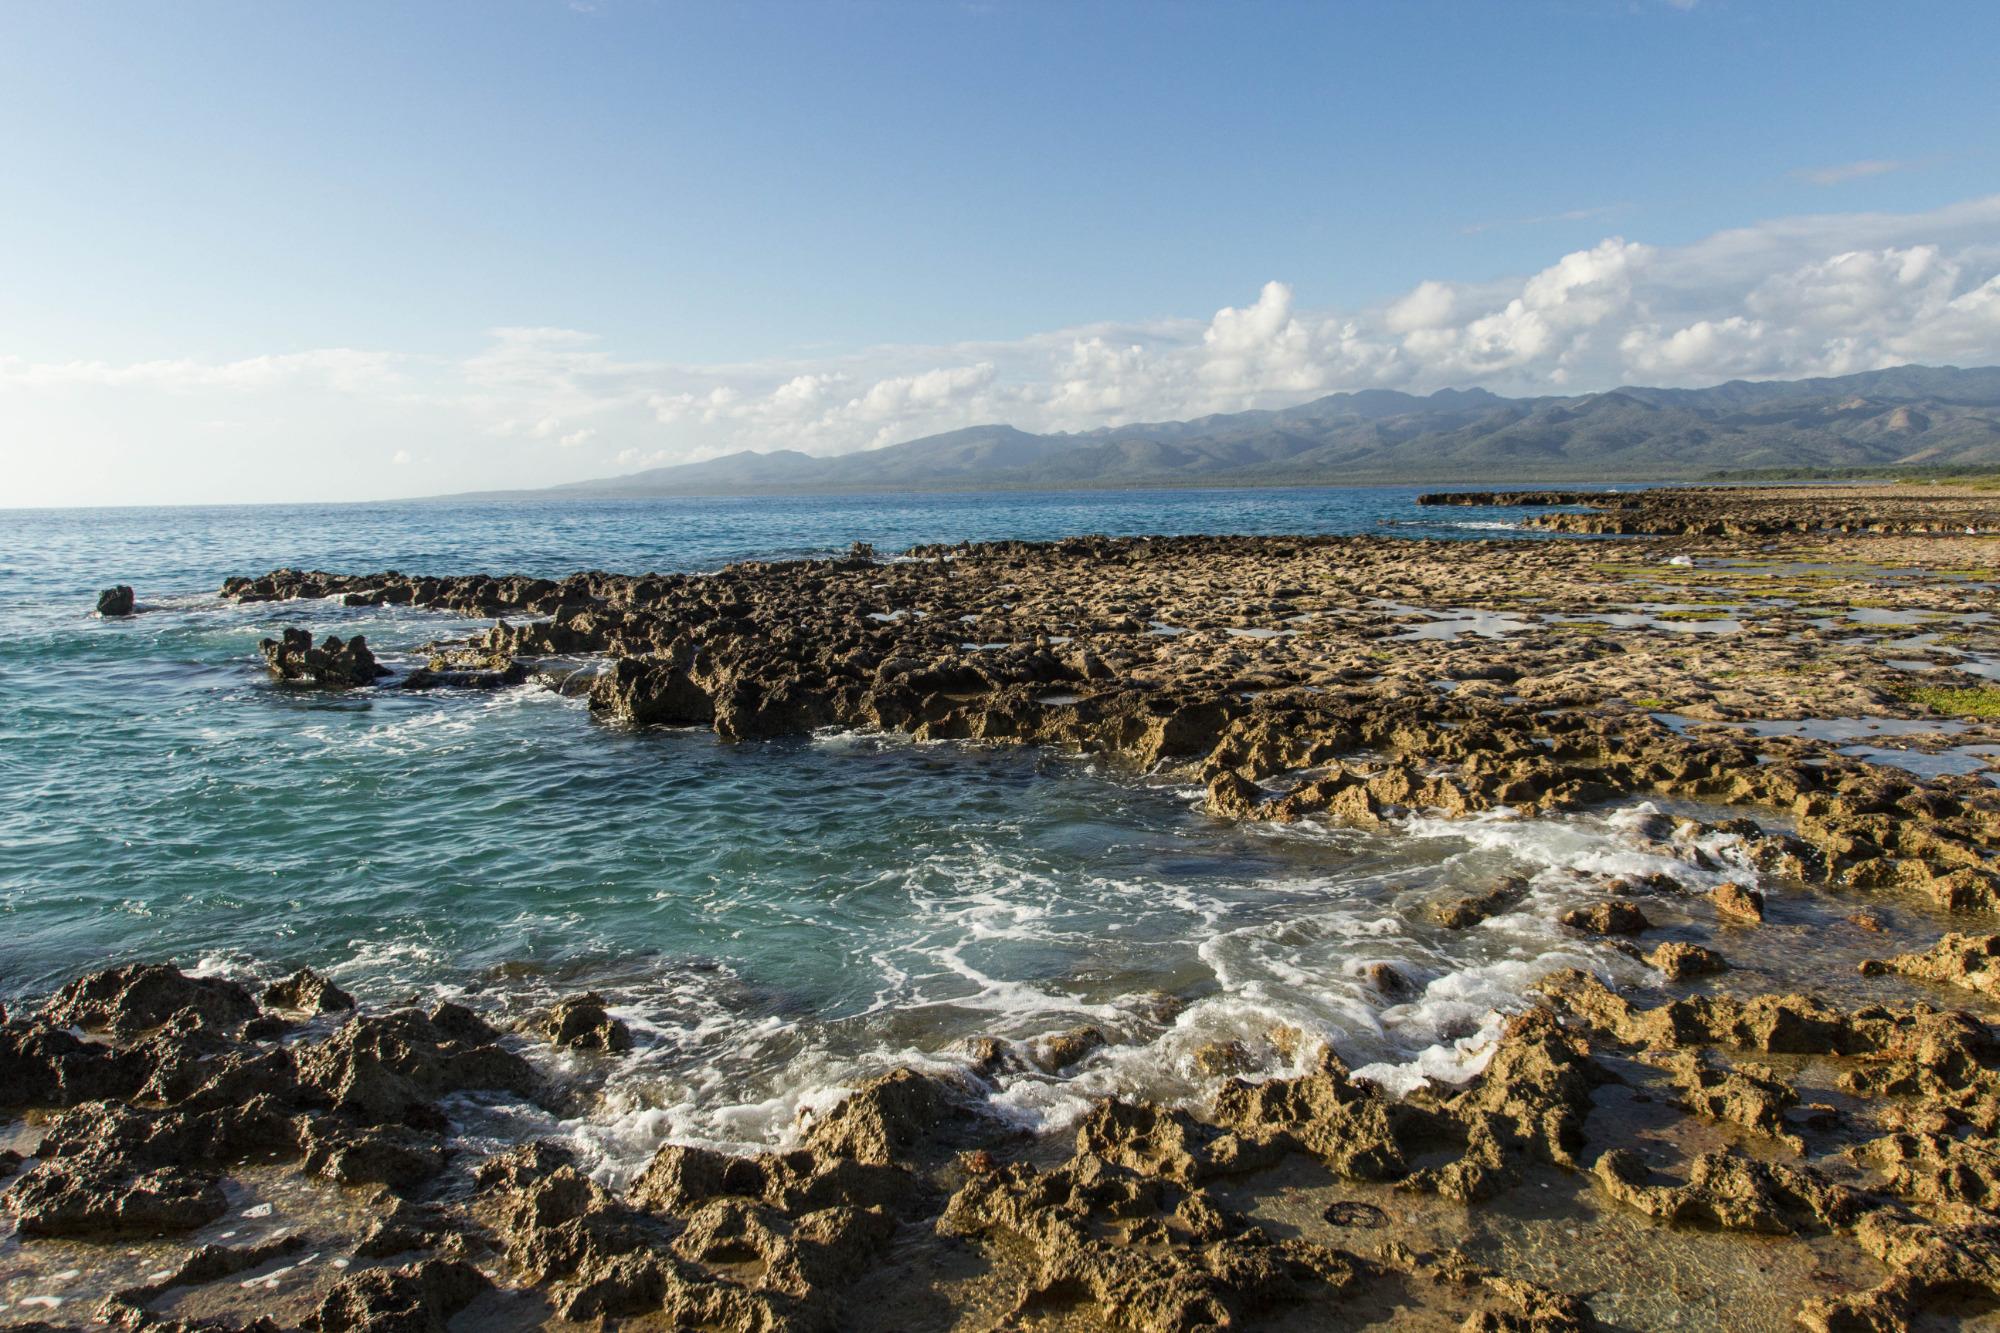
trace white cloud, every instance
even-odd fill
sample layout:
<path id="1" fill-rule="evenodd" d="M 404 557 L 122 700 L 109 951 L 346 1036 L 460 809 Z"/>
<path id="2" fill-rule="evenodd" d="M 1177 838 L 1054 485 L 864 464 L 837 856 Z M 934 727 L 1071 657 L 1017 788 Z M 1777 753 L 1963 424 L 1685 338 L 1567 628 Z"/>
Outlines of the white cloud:
<path id="1" fill-rule="evenodd" d="M 221 449 L 194 442 L 217 419 L 260 477 L 298 448 L 301 495 L 320 482 L 299 439 L 372 437 L 410 457 L 401 485 L 536 485 L 631 468 L 694 461 L 745 448 L 835 453 L 998 420 L 1033 430 L 1075 430 L 1296 402 L 1331 390 L 1482 385 L 1504 393 L 1576 391 L 1634 382 L 1694 385 L 1728 378 L 1834 374 L 1909 361 L 2000 363 L 2000 195 L 1919 214 L 1847 213 L 1773 219 L 1673 247 L 1613 236 L 1510 278 L 1424 281 L 1379 306 L 1334 311 L 1302 305 L 1292 284 L 1270 280 L 1246 303 L 1199 318 L 1099 324 L 1002 342 L 864 348 L 845 355 L 709 367 L 620 357 L 589 333 L 559 328 L 499 327 L 473 355 L 330 349 L 225 362 L 41 363 L 0 355 L 0 413 L 39 428 L 27 471 L 109 466 L 89 450 Z"/>

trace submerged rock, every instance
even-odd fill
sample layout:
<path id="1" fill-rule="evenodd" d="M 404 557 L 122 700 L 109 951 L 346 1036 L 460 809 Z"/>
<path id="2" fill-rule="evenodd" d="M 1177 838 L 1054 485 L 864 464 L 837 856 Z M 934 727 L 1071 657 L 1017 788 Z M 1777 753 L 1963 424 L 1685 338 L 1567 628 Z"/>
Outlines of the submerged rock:
<path id="1" fill-rule="evenodd" d="M 1895 973 L 1910 977 L 1959 987 L 1986 995 L 2000 995 L 2000 934 L 1979 935 L 1953 932 L 1945 935 L 1930 950 L 1903 954 L 1886 959 L 1867 959 L 1859 965 L 1863 976 L 1877 976 Z"/>

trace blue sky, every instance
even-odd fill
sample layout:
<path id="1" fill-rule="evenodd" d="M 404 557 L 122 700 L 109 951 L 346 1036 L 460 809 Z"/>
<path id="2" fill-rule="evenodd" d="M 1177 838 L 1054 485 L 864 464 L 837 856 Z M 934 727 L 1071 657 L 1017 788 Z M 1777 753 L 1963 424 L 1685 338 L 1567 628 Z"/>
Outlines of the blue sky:
<path id="1" fill-rule="evenodd" d="M 1631 0 L 1351 5 L 1028 3 L 664 4 L 619 0 L 413 4 L 15 3 L 0 14 L 0 437 L 21 503 L 121 500 L 336 498 L 423 492 L 477 468 L 495 484 L 540 484 L 747 447 L 856 448 L 989 418 L 1054 429 L 1300 399 L 1332 388 L 1481 382 L 1510 393 L 1855 368 L 1891 359 L 2000 358 L 1982 293 L 1995 272 L 2000 5 Z M 335 480 L 268 461 L 287 441 L 344 442 L 365 469 Z M 1855 290 L 1875 290 L 1870 342 L 1853 346 Z"/>

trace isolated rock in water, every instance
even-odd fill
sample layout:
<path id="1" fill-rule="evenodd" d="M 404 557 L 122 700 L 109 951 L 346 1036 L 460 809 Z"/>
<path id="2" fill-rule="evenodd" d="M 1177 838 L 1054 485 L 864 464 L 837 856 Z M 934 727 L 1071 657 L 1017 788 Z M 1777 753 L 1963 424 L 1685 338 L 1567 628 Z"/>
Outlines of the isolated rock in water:
<path id="1" fill-rule="evenodd" d="M 135 614 L 135 595 L 132 586 L 120 584 L 101 591 L 97 601 L 97 612 L 101 617 L 126 617 Z"/>
<path id="2" fill-rule="evenodd" d="M 1670 980 L 1678 981 L 1693 977 L 1713 974 L 1727 969 L 1726 960 L 1719 954 L 1700 945 L 1681 941 L 1670 941 L 1661 944 L 1645 957 L 1645 962 L 1664 973 Z"/>
<path id="3" fill-rule="evenodd" d="M 1094 1026 L 1087 1025 L 1040 1039 L 1031 1046 L 1032 1057 L 1037 1065 L 1047 1072 L 1058 1072 L 1078 1062 L 1092 1051 L 1105 1044 L 1106 1039 L 1102 1031 Z"/>
<path id="4" fill-rule="evenodd" d="M 283 630 L 279 640 L 264 639 L 259 645 L 272 673 L 283 681 L 308 682 L 327 689 L 351 688 L 368 684 L 390 673 L 377 662 L 362 636 L 357 635 L 345 641 L 330 635 L 316 647 L 308 631 L 290 626 Z"/>
<path id="5" fill-rule="evenodd" d="M 601 996 L 593 992 L 562 999 L 552 1009 L 542 1026 L 552 1044 L 568 1049 L 601 1051 L 613 1053 L 629 1050 L 634 1044 L 629 1028 L 623 1021 L 609 1015 Z"/>
<path id="6" fill-rule="evenodd" d="M 40 1016 L 53 1026 L 108 1030 L 119 1035 L 132 1035 L 156 1028 L 183 1013 L 190 1015 L 196 1026 L 235 1027 L 257 1016 L 257 1006 L 249 991 L 237 983 L 217 978 L 189 977 L 168 964 L 134 964 L 109 969 L 80 978 L 56 993 Z"/>
<path id="7" fill-rule="evenodd" d="M 263 994 L 264 1006 L 314 1014 L 353 1010 L 356 1006 L 353 997 L 311 968 L 302 968 L 291 976 L 268 987 Z"/>
<path id="8" fill-rule="evenodd" d="M 1732 881 L 1718 885 L 1711 895 L 1717 911 L 1722 915 L 1740 922 L 1761 923 L 1764 919 L 1765 900 L 1762 893 Z"/>
<path id="9" fill-rule="evenodd" d="M 1562 916 L 1560 924 L 1590 934 L 1637 934 L 1649 928 L 1650 923 L 1638 908 L 1628 903 L 1612 901 L 1602 901 L 1588 906 L 1573 909 Z"/>

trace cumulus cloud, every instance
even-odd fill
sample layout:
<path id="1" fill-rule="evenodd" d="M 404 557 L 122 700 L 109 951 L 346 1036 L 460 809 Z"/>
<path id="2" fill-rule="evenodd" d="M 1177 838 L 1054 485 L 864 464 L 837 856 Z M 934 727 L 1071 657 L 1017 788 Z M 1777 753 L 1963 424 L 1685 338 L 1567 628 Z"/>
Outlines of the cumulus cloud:
<path id="1" fill-rule="evenodd" d="M 1290 281 L 1268 280 L 1246 301 L 1207 316 L 1057 330 L 1012 342 L 873 347 L 838 356 L 711 367 L 622 358 L 587 331 L 540 327 L 494 328 L 471 356 L 333 349 L 226 362 L 38 363 L 0 356 L 0 403 L 39 402 L 46 413 L 129 394 L 159 421 L 161 399 L 196 398 L 188 422 L 237 417 L 236 406 L 262 405 L 271 418 L 312 409 L 336 425 L 364 417 L 420 446 L 423 465 L 513 469 L 506 484 L 533 484 L 622 469 L 694 461 L 745 448 L 837 453 L 991 421 L 1054 432 L 1286 404 L 1336 390 L 1483 386 L 1505 393 L 1571 392 L 1635 382 L 1692 385 L 1732 378 L 1836 374 L 1910 361 L 2000 363 L 2000 195 L 1919 214 L 1846 213 L 1775 219 L 1670 247 L 1614 234 L 1522 274 L 1472 282 L 1429 279 L 1374 307 L 1323 310 L 1303 304 Z M 1289 275 L 1324 287 L 1326 275 Z"/>

